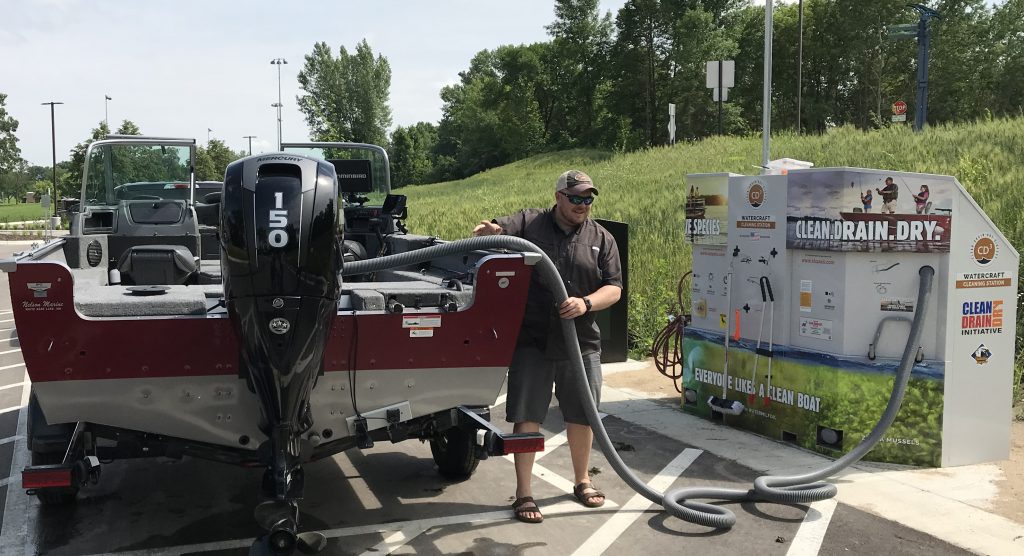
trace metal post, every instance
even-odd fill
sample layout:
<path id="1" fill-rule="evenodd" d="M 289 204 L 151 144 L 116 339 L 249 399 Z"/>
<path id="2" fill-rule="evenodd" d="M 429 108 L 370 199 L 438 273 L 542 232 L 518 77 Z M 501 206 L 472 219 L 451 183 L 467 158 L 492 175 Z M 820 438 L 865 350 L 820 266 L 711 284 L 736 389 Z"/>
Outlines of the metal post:
<path id="1" fill-rule="evenodd" d="M 49 105 L 51 109 L 51 127 L 52 149 L 52 153 L 53 193 L 52 202 L 54 210 L 53 217 L 58 216 L 57 208 L 59 199 L 56 175 L 56 157 L 55 134 L 55 112 L 54 107 L 58 104 L 63 104 L 63 102 L 50 101 L 41 103 L 43 105 Z"/>
<path id="2" fill-rule="evenodd" d="M 109 116 L 108 105 L 110 100 L 113 98 L 108 95 L 105 95 L 105 123 L 109 131 Z"/>
<path id="3" fill-rule="evenodd" d="M 282 100 L 281 77 L 281 66 L 288 63 L 284 58 L 276 58 L 269 63 L 276 65 L 278 70 L 278 102 L 274 105 L 277 109 L 277 135 L 278 151 L 282 150 L 282 111 L 283 105 Z"/>
<path id="4" fill-rule="evenodd" d="M 243 136 L 243 138 L 247 138 L 248 140 L 248 148 L 249 154 L 251 157 L 252 153 L 252 139 L 258 136 L 255 136 L 250 135 L 248 136 Z"/>
<path id="5" fill-rule="evenodd" d="M 724 94 L 723 87 L 723 61 L 718 59 L 718 130 L 718 134 L 722 135 L 723 132 L 722 127 L 722 121 L 723 99 Z"/>
<path id="6" fill-rule="evenodd" d="M 278 151 L 282 150 L 282 109 L 283 105 L 282 101 L 281 80 L 281 65 L 280 62 L 277 66 L 278 72 L 278 82 L 279 88 L 277 114 L 277 119 L 278 127 L 277 131 L 278 145 Z"/>
<path id="7" fill-rule="evenodd" d="M 799 30 L 798 47 L 798 60 L 797 83 L 797 134 L 801 134 L 802 122 L 802 112 L 801 108 L 802 94 L 802 55 L 803 33 L 803 1 L 799 0 L 798 5 L 798 26 Z"/>
<path id="8" fill-rule="evenodd" d="M 929 38 L 927 20 L 923 12 L 918 23 L 917 40 L 918 44 L 917 69 L 917 84 L 914 129 L 915 132 L 920 132 L 926 123 L 927 103 L 928 57 Z"/>
<path id="9" fill-rule="evenodd" d="M 772 44 L 773 22 L 773 0 L 766 0 L 765 5 L 765 33 L 764 56 L 763 112 L 762 121 L 763 125 L 762 172 L 766 172 L 769 160 L 770 142 L 771 108 L 772 73 Z"/>
<path id="10" fill-rule="evenodd" d="M 914 131 L 920 132 L 927 123 L 927 100 L 930 27 L 929 23 L 932 18 L 943 19 L 942 15 L 933 9 L 921 4 L 908 4 L 908 6 L 916 10 L 919 14 L 919 18 L 916 35 L 918 44 L 917 69 L 917 88 L 915 112 Z"/>

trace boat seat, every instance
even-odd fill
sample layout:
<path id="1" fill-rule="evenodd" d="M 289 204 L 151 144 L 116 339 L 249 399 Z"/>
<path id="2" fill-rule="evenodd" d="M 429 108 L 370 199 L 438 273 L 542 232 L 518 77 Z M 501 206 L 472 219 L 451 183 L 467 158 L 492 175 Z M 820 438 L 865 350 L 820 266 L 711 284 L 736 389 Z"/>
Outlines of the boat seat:
<path id="1" fill-rule="evenodd" d="M 198 264 L 190 249 L 180 245 L 140 245 L 131 247 L 122 254 L 117 265 L 123 285 L 183 285 L 198 272 Z"/>

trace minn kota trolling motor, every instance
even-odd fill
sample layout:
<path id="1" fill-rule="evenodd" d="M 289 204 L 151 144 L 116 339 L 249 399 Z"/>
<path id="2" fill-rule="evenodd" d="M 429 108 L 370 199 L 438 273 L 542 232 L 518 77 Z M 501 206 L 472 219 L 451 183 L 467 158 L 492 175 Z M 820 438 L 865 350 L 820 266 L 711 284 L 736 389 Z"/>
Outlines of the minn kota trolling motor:
<path id="1" fill-rule="evenodd" d="M 325 536 L 316 532 L 299 533 L 299 501 L 303 495 L 302 455 L 311 448 L 301 435 L 312 427 L 310 395 L 321 368 L 332 316 L 336 313 L 340 289 L 342 218 L 337 201 L 339 195 L 335 167 L 326 161 L 281 153 L 244 158 L 227 166 L 221 208 L 221 261 L 226 306 L 240 343 L 240 372 L 259 399 L 261 414 L 260 428 L 268 437 L 258 448 L 259 459 L 266 467 L 261 489 L 265 501 L 256 508 L 255 517 L 266 533 L 255 541 L 249 554 L 289 554 L 296 550 L 315 554 L 326 546 Z"/>

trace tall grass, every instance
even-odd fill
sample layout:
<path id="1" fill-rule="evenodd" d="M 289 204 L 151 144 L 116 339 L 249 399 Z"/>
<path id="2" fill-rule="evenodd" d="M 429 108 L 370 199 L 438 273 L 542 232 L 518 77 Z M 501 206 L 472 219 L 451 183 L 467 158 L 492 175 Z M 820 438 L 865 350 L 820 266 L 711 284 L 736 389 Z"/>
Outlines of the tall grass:
<path id="1" fill-rule="evenodd" d="M 0 205 L 0 222 L 4 223 L 42 220 L 51 215 L 53 210 L 52 206 L 48 209 L 43 209 L 40 203 L 18 203 L 14 204 L 4 204 Z"/>
<path id="2" fill-rule="evenodd" d="M 553 204 L 553 182 L 565 169 L 578 168 L 590 173 L 600 190 L 599 200 L 593 205 L 592 216 L 626 222 L 630 227 L 630 331 L 638 343 L 633 355 L 643 355 L 655 333 L 664 325 L 666 312 L 675 297 L 675 286 L 680 275 L 691 266 L 690 249 L 683 236 L 684 181 L 687 173 L 712 172 L 758 173 L 761 153 L 761 137 L 717 137 L 696 142 L 623 154 L 578 150 L 540 155 L 453 182 L 407 187 L 401 191 L 409 196 L 411 230 L 452 239 L 468 237 L 477 221 L 511 213 L 526 207 L 543 207 Z M 843 127 L 822 135 L 776 134 L 772 141 L 772 158 L 788 157 L 815 162 L 818 167 L 849 166 L 951 175 L 957 177 L 1017 249 L 1024 247 L 1024 119 L 992 119 L 965 124 L 935 126 L 917 135 L 904 126 L 867 132 Z M 1018 325 L 1018 353 L 1024 326 Z M 1018 359 L 1018 375 L 1024 364 Z"/>

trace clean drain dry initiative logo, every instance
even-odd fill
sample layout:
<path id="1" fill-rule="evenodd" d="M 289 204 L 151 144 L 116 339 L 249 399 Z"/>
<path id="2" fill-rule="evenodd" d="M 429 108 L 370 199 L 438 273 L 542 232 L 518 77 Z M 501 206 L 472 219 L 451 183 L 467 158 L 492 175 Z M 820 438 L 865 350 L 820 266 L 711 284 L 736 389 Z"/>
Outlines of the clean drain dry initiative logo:
<path id="1" fill-rule="evenodd" d="M 989 301 L 971 301 L 962 303 L 961 335 L 998 334 L 1003 332 L 1004 317 L 1003 306 L 1003 300 L 993 300 Z"/>
<path id="2" fill-rule="evenodd" d="M 982 266 L 988 266 L 997 257 L 997 245 L 993 237 L 987 234 L 982 234 L 975 239 L 972 248 L 972 256 L 975 262 Z"/>

